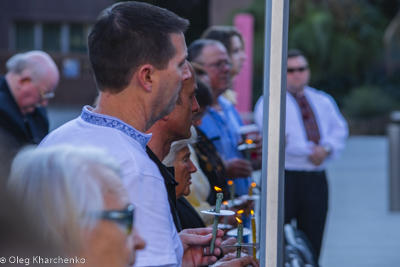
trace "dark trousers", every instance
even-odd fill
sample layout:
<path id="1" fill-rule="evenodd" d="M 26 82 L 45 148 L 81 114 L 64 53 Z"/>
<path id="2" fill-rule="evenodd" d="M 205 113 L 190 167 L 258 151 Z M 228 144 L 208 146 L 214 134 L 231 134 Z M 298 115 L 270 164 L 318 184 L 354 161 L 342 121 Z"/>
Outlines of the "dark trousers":
<path id="1" fill-rule="evenodd" d="M 297 228 L 305 233 L 312 245 L 316 253 L 318 262 L 318 260 L 320 253 L 328 206 L 328 186 L 326 176 L 324 171 L 313 172 L 301 171 L 289 171 L 285 170 L 285 224 L 291 222 L 292 218 L 297 219 Z"/>

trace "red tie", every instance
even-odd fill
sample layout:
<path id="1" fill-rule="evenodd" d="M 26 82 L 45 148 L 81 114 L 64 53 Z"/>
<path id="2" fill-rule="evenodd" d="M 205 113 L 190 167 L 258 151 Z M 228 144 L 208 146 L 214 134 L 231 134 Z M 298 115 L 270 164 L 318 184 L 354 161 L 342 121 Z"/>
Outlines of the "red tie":
<path id="1" fill-rule="evenodd" d="M 303 120 L 308 139 L 308 140 L 312 141 L 317 144 L 318 144 L 320 139 L 320 135 L 318 127 L 313 110 L 312 109 L 308 102 L 303 93 L 299 94 L 300 93 L 296 94 L 292 94 L 296 100 L 300 108 L 301 113 Z"/>

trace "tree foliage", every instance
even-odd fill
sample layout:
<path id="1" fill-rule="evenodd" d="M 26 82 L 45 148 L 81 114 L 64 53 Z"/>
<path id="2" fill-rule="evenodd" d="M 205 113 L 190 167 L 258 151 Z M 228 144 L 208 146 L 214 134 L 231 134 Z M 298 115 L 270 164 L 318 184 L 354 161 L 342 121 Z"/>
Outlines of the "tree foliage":
<path id="1" fill-rule="evenodd" d="M 288 47 L 302 49 L 308 58 L 312 75 L 311 85 L 326 91 L 339 99 L 349 92 L 350 88 L 367 83 L 373 83 L 381 79 L 384 72 L 383 33 L 391 18 L 388 10 L 379 7 L 387 2 L 383 0 L 379 1 L 355 0 L 291 0 L 289 11 L 289 30 Z M 251 6 L 240 12 L 247 12 L 254 15 L 256 24 L 255 35 L 255 86 L 259 87 L 259 82 L 262 77 L 262 66 L 264 38 L 264 18 L 265 0 L 255 0 Z M 255 97 L 261 94 L 262 88 L 255 88 Z M 399 4 L 397 0 L 397 9 Z"/>

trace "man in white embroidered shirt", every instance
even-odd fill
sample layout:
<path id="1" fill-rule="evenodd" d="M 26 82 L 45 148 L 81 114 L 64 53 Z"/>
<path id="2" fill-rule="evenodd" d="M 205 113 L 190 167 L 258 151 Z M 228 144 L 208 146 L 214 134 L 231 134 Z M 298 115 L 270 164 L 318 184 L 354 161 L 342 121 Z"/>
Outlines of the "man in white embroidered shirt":
<path id="1" fill-rule="evenodd" d="M 80 117 L 65 124 L 47 136 L 40 145 L 47 146 L 63 143 L 75 145 L 93 145 L 103 148 L 122 165 L 122 181 L 128 192 L 130 200 L 136 207 L 136 217 L 135 226 L 146 242 L 146 248 L 137 254 L 136 266 L 163 266 L 167 267 L 208 265 L 216 261 L 216 256 L 203 256 L 203 247 L 210 243 L 212 229 L 204 229 L 200 232 L 185 232 L 178 234 L 173 223 L 163 178 L 154 162 L 147 156 L 145 148 L 152 134 L 144 134 L 155 122 L 167 115 L 174 109 L 183 81 L 191 77 L 188 67 L 185 39 L 183 34 L 189 25 L 188 21 L 167 10 L 144 3 L 134 2 L 120 2 L 102 11 L 91 30 L 88 40 L 89 54 L 94 75 L 100 93 L 97 107 L 85 106 Z"/>
<path id="2" fill-rule="evenodd" d="M 310 75 L 307 59 L 299 49 L 288 50 L 287 69 L 286 120 L 285 178 L 285 223 L 289 223 L 294 217 L 297 222 L 297 228 L 303 231 L 310 241 L 315 251 L 318 262 L 320 253 L 328 206 L 328 186 L 325 172 L 328 162 L 332 159 L 337 158 L 344 148 L 348 133 L 348 126 L 332 97 L 325 93 L 308 86 Z M 261 96 L 256 105 L 254 113 L 256 123 L 262 128 L 263 97 Z"/>

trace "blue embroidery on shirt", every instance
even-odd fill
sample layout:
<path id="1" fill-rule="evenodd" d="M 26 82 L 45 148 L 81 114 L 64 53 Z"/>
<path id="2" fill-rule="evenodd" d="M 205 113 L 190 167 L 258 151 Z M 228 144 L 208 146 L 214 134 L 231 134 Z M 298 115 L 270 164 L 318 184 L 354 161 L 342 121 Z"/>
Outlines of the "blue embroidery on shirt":
<path id="1" fill-rule="evenodd" d="M 116 119 L 106 116 L 90 112 L 84 107 L 81 114 L 81 118 L 85 121 L 92 124 L 100 126 L 108 127 L 116 129 L 126 134 L 135 140 L 140 143 L 144 150 L 146 150 L 146 146 L 149 141 L 151 137 L 144 134 L 138 131 L 132 127 L 125 123 Z"/>

